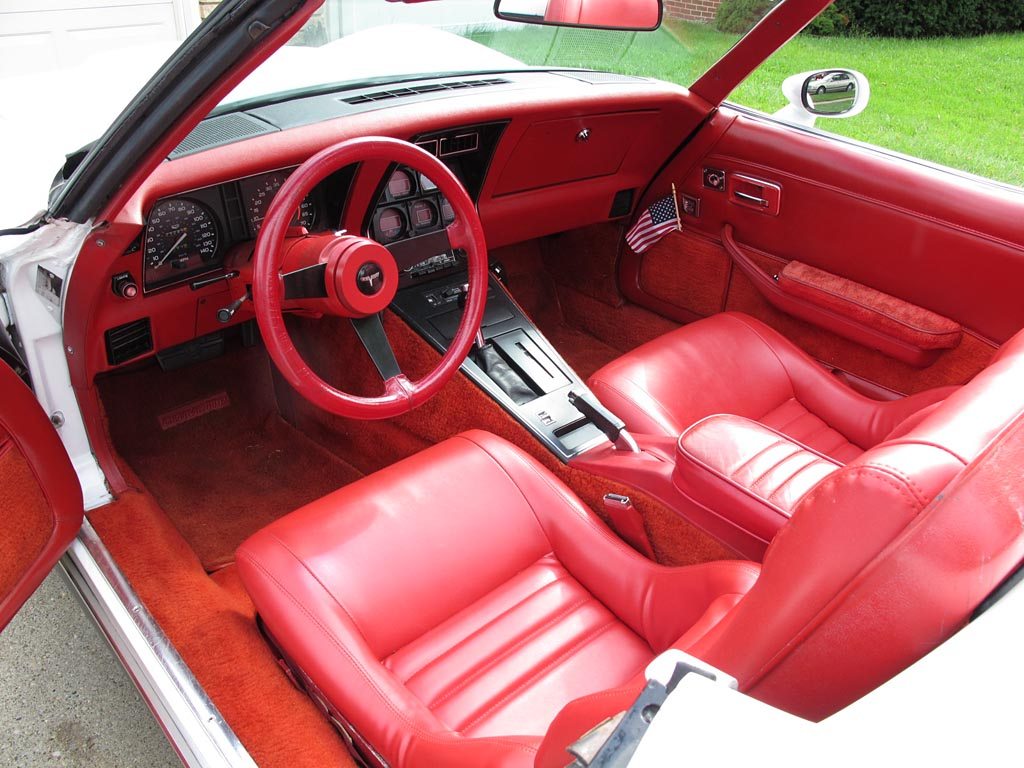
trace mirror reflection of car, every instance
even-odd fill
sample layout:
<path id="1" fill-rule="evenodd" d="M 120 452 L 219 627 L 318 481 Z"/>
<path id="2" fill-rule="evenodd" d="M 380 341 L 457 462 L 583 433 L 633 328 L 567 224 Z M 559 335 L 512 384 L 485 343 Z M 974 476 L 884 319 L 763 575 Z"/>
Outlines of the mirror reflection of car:
<path id="1" fill-rule="evenodd" d="M 506 20 L 554 25 L 641 31 L 655 30 L 661 25 L 662 7 L 659 0 L 496 0 L 494 10 L 496 17 Z"/>
<path id="2" fill-rule="evenodd" d="M 867 106 L 870 96 L 869 82 L 863 74 L 854 70 L 842 69 L 824 69 L 792 75 L 783 82 L 782 90 L 790 104 L 774 114 L 776 118 L 799 125 L 813 127 L 817 117 L 848 118 L 860 114 Z"/>
<path id="3" fill-rule="evenodd" d="M 820 95 L 827 92 L 846 91 L 854 91 L 856 86 L 849 72 L 839 71 L 827 74 L 819 73 L 809 78 L 805 89 L 807 93 L 812 93 Z"/>

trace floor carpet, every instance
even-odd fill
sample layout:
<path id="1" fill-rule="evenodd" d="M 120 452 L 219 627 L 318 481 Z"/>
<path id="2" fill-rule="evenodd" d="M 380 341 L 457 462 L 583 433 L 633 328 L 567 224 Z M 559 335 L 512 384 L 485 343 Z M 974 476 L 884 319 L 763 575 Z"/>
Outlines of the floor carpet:
<path id="1" fill-rule="evenodd" d="M 224 357 L 167 373 L 155 366 L 107 378 L 100 382 L 101 395 L 106 403 L 110 432 L 116 449 L 160 505 L 209 572 L 232 562 L 235 550 L 244 539 L 273 520 L 362 476 L 360 472 L 285 422 L 277 413 L 267 354 L 261 349 L 246 349 L 235 339 Z"/>

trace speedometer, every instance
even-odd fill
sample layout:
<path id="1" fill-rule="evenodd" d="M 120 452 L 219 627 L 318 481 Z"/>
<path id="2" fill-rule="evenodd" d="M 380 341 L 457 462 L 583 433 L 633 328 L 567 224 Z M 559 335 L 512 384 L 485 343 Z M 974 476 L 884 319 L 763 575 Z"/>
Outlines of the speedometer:
<path id="1" fill-rule="evenodd" d="M 171 198 L 160 202 L 153 208 L 148 219 L 145 237 L 145 263 L 151 279 L 162 280 L 162 275 L 201 266 L 214 260 L 218 250 L 218 229 L 212 213 L 202 204 L 183 198 Z"/>
<path id="2" fill-rule="evenodd" d="M 247 194 L 246 201 L 246 211 L 253 236 L 258 234 L 265 218 L 271 202 L 286 179 L 288 174 L 283 172 L 275 172 L 253 179 L 254 184 Z M 316 206 L 311 196 L 307 196 L 301 203 L 292 221 L 292 226 L 302 226 L 310 230 L 316 222 Z"/>

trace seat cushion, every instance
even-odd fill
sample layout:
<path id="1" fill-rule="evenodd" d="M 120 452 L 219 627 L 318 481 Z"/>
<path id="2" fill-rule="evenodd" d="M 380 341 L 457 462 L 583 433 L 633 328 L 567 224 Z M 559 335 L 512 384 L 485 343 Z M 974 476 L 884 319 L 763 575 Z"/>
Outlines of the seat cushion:
<path id="1" fill-rule="evenodd" d="M 855 392 L 773 329 L 748 315 L 726 311 L 693 323 L 662 336 L 609 363 L 593 375 L 588 384 L 603 403 L 625 421 L 628 428 L 636 433 L 676 436 L 701 419 L 714 414 L 735 414 L 764 424 L 840 462 L 848 462 L 880 442 L 904 420 L 923 408 L 945 399 L 955 388 L 940 388 L 892 401 L 877 401 Z"/>
<path id="2" fill-rule="evenodd" d="M 695 626 L 707 632 L 709 607 L 723 596 L 743 595 L 755 581 L 760 568 L 749 562 L 718 562 L 678 569 L 657 566 L 620 541 L 553 475 L 519 450 L 490 434 L 470 431 L 350 485 L 273 523 L 242 544 L 237 557 L 239 572 L 271 637 L 338 722 L 346 723 L 392 766 L 532 765 L 536 748 L 553 717 L 569 700 L 628 682 L 658 653 Z"/>
<path id="3" fill-rule="evenodd" d="M 683 432 L 678 441 L 673 481 L 678 489 L 690 499 L 710 511 L 728 515 L 730 521 L 768 543 L 788 520 L 799 501 L 820 481 L 840 467 L 839 463 L 757 422 L 736 415 L 718 414 L 701 420 Z"/>

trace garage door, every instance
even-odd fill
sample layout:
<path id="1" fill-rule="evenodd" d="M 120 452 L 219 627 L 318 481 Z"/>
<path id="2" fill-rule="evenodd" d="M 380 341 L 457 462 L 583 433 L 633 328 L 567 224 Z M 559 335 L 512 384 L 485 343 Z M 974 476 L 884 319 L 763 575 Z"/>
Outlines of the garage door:
<path id="1" fill-rule="evenodd" d="M 61 0 L 0 0 L 0 78 L 10 75 L 45 72 L 75 65 L 95 52 L 108 51 L 113 48 L 184 38 L 199 22 L 197 0 Z"/>

